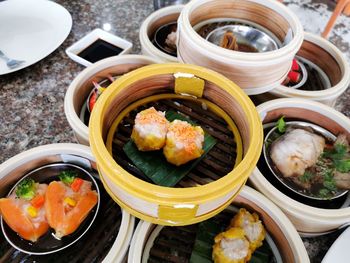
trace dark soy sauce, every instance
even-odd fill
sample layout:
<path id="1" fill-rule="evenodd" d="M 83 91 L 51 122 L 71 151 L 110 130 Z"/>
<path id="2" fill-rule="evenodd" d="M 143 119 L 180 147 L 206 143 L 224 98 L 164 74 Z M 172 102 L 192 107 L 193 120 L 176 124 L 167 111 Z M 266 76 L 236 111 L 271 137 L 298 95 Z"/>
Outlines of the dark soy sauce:
<path id="1" fill-rule="evenodd" d="M 123 49 L 105 41 L 101 39 L 98 39 L 79 53 L 77 55 L 92 63 L 94 63 L 102 59 L 113 56 L 119 55 L 123 50 Z"/>

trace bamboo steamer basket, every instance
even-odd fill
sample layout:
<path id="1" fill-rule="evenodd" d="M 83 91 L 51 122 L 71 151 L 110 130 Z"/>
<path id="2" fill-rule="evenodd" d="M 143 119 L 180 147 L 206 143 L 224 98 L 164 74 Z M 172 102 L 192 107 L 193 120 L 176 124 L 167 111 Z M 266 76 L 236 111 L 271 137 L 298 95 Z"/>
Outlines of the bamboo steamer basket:
<path id="1" fill-rule="evenodd" d="M 214 72 L 198 66 L 181 64 L 163 64 L 147 66 L 132 72 L 115 81 L 101 96 L 95 107 L 91 117 L 90 136 L 90 144 L 98 165 L 98 169 L 103 180 L 106 189 L 119 205 L 137 217 L 153 223 L 167 225 L 188 225 L 204 220 L 216 214 L 227 206 L 238 193 L 253 169 L 259 157 L 262 144 L 262 126 L 258 115 L 253 104 L 240 88 L 224 77 Z M 219 179 L 201 186 L 185 188 L 175 188 L 158 186 L 139 179 L 126 171 L 112 157 L 105 144 L 109 139 L 107 135 L 113 123 L 120 116 L 122 111 L 132 103 L 141 99 L 146 99 L 151 95 L 157 94 L 161 96 L 165 93 L 174 94 L 174 88 L 177 84 L 174 74 L 189 76 L 189 82 L 175 90 L 181 97 L 196 100 L 204 99 L 213 105 L 220 105 L 220 109 L 228 115 L 235 123 L 242 138 L 243 150 L 243 160 L 231 171 Z M 202 94 L 192 84 L 200 79 L 203 81 Z"/>
<path id="2" fill-rule="evenodd" d="M 249 210 L 257 212 L 267 231 L 271 236 L 275 243 L 281 255 L 283 262 L 304 262 L 302 263 L 310 262 L 308 256 L 307 252 L 298 233 L 295 228 L 289 220 L 278 207 L 261 194 L 250 187 L 245 186 L 238 196 L 233 202 L 232 204 L 238 207 L 245 207 Z M 150 238 L 155 238 L 154 234 L 158 235 L 163 226 L 157 226 L 151 223 L 143 221 L 140 221 L 136 229 L 132 239 L 128 255 L 128 263 L 132 263 L 147 262 L 147 254 L 143 251 L 150 248 L 145 248 L 146 244 Z M 177 244 L 180 246 L 183 244 Z"/>
<path id="3" fill-rule="evenodd" d="M 95 170 L 96 166 L 95 159 L 92 154 L 89 147 L 83 145 L 66 143 L 59 144 L 51 144 L 37 147 L 21 153 L 9 159 L 0 165 L 0 197 L 6 196 L 14 184 L 21 178 L 30 171 L 45 165 L 53 163 L 68 163 L 75 164 L 88 170 L 92 169 Z M 90 241 L 85 241 L 86 249 L 91 249 L 90 254 L 94 254 L 96 257 L 101 253 L 105 253 L 104 262 L 121 262 L 125 257 L 134 229 L 134 217 L 130 216 L 126 211 L 122 210 L 121 213 L 121 221 L 118 234 L 109 251 L 96 250 L 95 246 L 91 246 Z M 15 261 L 17 257 L 23 258 L 23 254 L 19 253 L 15 250 L 9 250 L 6 255 Z M 60 255 L 64 254 L 67 249 L 57 253 Z M 81 255 L 80 251 L 76 251 L 77 255 Z M 114 226 L 116 223 L 117 218 L 114 218 Z M 111 225 L 103 225 L 102 228 L 107 227 Z M 104 242 L 101 238 L 98 242 Z M 5 240 L 0 243 L 6 242 Z"/>
<path id="4" fill-rule="evenodd" d="M 303 29 L 301 24 L 297 17 L 286 7 L 277 1 L 271 0 L 194 0 L 185 6 L 178 20 L 178 58 L 181 62 L 194 64 L 206 67 L 216 71 L 224 75 L 236 83 L 249 95 L 258 94 L 265 92 L 279 86 L 288 73 L 291 66 L 292 60 L 302 44 L 303 38 Z M 193 28 L 198 24 L 210 19 L 221 19 L 223 18 L 244 20 L 251 22 L 267 29 L 275 35 L 282 43 L 290 30 L 293 36 L 290 42 L 277 50 L 261 53 L 250 53 L 233 51 L 222 48 L 203 39 Z"/>
<path id="5" fill-rule="evenodd" d="M 166 53 L 157 48 L 152 42 L 150 38 L 160 26 L 177 21 L 178 17 L 179 17 L 180 13 L 184 6 L 182 5 L 174 5 L 172 6 L 164 7 L 154 12 L 149 16 L 145 19 L 140 28 L 139 37 L 141 45 L 141 50 L 142 54 L 153 57 L 159 59 L 164 62 L 177 62 L 178 60 L 177 58 Z"/>
<path id="6" fill-rule="evenodd" d="M 92 81 L 100 82 L 106 79 L 108 75 L 115 76 L 122 75 L 140 67 L 151 64 L 160 62 L 159 60 L 145 56 L 139 55 L 124 55 L 107 58 L 102 60 L 89 66 L 80 73 L 73 81 L 70 85 L 66 93 L 64 103 L 65 115 L 71 127 L 78 142 L 85 145 L 89 145 L 88 134 L 88 127 L 79 117 L 82 108 L 93 86 Z"/>
<path id="7" fill-rule="evenodd" d="M 298 231 L 305 236 L 314 236 L 323 234 L 327 232 L 335 230 L 350 221 L 350 207 L 335 209 L 318 208 L 296 201 L 283 193 L 266 179 L 260 170 L 256 168 L 250 177 L 250 181 L 254 187 L 281 208 L 293 223 Z M 282 98 L 263 103 L 257 107 L 263 123 L 268 123 L 276 120 L 282 115 L 286 117 L 311 122 L 324 128 L 336 135 L 340 133 L 345 133 L 350 140 L 350 120 L 344 115 L 332 108 L 318 102 L 297 98 Z"/>
<path id="8" fill-rule="evenodd" d="M 272 99 L 289 97 L 291 98 L 296 97 L 308 99 L 320 102 L 330 106 L 334 107 L 337 99 L 348 87 L 350 83 L 350 74 L 349 65 L 345 57 L 337 47 L 327 40 L 319 36 L 309 33 L 305 33 L 305 37 L 302 45 L 297 54 L 299 57 L 306 58 L 320 68 L 328 77 L 331 83 L 331 88 L 320 90 L 305 90 L 295 89 L 281 85 L 267 93 L 256 96 L 257 101 L 264 102 Z"/>

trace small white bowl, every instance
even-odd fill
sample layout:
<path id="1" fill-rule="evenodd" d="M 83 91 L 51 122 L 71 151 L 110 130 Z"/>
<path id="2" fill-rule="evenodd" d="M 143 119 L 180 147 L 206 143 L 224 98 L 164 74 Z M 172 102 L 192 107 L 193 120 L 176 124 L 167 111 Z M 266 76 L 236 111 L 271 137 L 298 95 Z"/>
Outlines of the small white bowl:
<path id="1" fill-rule="evenodd" d="M 132 47 L 132 43 L 128 41 L 117 36 L 107 32 L 101 29 L 95 29 L 66 49 L 66 53 L 70 58 L 78 63 L 83 65 L 87 67 L 93 64 L 93 63 L 79 56 L 78 54 L 93 43 L 99 39 L 103 40 L 124 50 L 117 55 L 120 55 L 130 53 Z"/>

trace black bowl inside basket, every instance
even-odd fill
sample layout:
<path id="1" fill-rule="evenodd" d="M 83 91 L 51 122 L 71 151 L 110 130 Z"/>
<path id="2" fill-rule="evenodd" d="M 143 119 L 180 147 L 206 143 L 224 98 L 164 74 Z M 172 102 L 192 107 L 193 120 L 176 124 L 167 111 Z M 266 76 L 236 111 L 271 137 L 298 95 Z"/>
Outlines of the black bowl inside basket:
<path id="1" fill-rule="evenodd" d="M 153 40 L 152 41 L 157 48 L 166 53 L 172 56 L 176 57 L 177 55 L 177 49 L 173 46 L 169 45 L 166 40 L 171 33 L 176 32 L 177 28 L 177 21 L 163 25 L 157 29 L 157 30 L 154 34 Z"/>
<path id="2" fill-rule="evenodd" d="M 101 190 L 99 194 L 100 206 L 97 211 L 96 206 L 93 211 L 91 211 L 89 216 L 76 232 L 77 233 L 82 230 L 89 224 L 89 218 L 93 217 L 96 214 L 94 221 L 92 222 L 88 231 L 73 243 L 54 253 L 49 254 L 45 253 L 44 255 L 28 254 L 10 245 L 5 238 L 5 231 L 0 232 L 0 262 L 40 262 L 49 263 L 56 262 L 60 263 L 67 262 L 101 262 L 109 252 L 118 234 L 122 219 L 122 210 L 110 197 L 104 189 L 97 172 L 91 169 L 86 169 L 92 178 L 82 177 L 86 180 L 96 180 L 93 188 L 97 186 Z M 14 232 L 15 238 L 19 238 L 20 245 L 24 244 L 28 245 L 28 241 L 22 239 Z M 9 235 L 9 231 L 14 231 L 10 230 L 6 230 L 6 234 Z"/>
<path id="3" fill-rule="evenodd" d="M 53 229 L 49 229 L 45 235 L 41 236 L 35 243 L 22 238 L 6 224 L 6 223 L 1 216 L 1 227 L 5 237 L 10 244 L 17 249 L 25 253 L 31 254 L 44 255 L 56 252 L 66 248 L 78 241 L 89 229 L 93 223 L 98 213 L 100 202 L 100 198 L 98 198 L 97 204 L 90 212 L 86 219 L 81 224 L 75 232 L 60 239 L 55 237 Z M 96 190 L 98 197 L 100 194 L 98 185 L 91 174 L 84 169 L 76 165 L 63 163 L 54 163 L 56 164 L 51 164 L 40 167 L 28 173 L 14 185 L 9 194 L 13 192 L 19 183 L 23 181 L 26 178 L 31 178 L 36 182 L 49 184 L 52 181 L 59 181 L 58 175 L 64 171 L 72 171 L 80 178 L 92 182 L 92 190 Z"/>
<path id="4" fill-rule="evenodd" d="M 293 199 L 301 203 L 315 207 L 329 209 L 338 209 L 344 207 L 348 201 L 348 194 L 344 193 L 335 198 L 331 199 L 327 199 L 311 198 L 305 195 L 298 192 L 297 188 L 293 188 L 292 186 L 287 186 L 286 183 L 281 180 L 271 169 L 271 165 L 267 163 L 267 159 L 264 153 L 260 157 L 257 166 L 259 170 L 263 175 L 276 189 L 276 191 L 280 191 L 284 194 Z M 264 125 L 264 137 L 274 128 L 276 123 L 269 123 Z M 290 121 L 298 121 L 296 120 L 287 120 Z M 266 147 L 266 145 L 263 146 Z"/>

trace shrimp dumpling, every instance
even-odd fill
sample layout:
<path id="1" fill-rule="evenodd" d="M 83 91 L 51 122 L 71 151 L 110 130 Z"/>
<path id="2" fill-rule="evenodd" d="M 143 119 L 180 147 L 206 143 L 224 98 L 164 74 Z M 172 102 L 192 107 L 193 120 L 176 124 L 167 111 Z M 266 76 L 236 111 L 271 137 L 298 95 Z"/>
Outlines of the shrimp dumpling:
<path id="1" fill-rule="evenodd" d="M 259 219 L 258 215 L 255 213 L 252 214 L 245 209 L 241 208 L 238 213 L 231 221 L 230 226 L 233 227 L 239 227 L 243 229 L 246 237 L 250 243 L 250 247 L 251 251 L 253 251 L 257 248 L 261 246 L 266 234 L 266 232 L 262 223 Z"/>
<path id="2" fill-rule="evenodd" d="M 165 144 L 166 136 L 168 128 L 169 123 L 165 117 L 165 113 L 157 110 L 153 107 L 152 107 L 138 113 L 136 116 L 135 121 L 132 132 L 131 137 L 137 147 L 139 151 L 150 151 L 162 149 Z"/>
<path id="3" fill-rule="evenodd" d="M 245 236 L 244 230 L 240 228 L 231 228 L 226 231 L 221 233 L 216 236 L 214 241 L 215 243 L 213 246 L 212 257 L 215 263 L 243 263 L 249 261 L 251 257 L 251 251 L 249 248 L 249 242 Z"/>
<path id="4" fill-rule="evenodd" d="M 199 157 L 203 154 L 204 134 L 203 129 L 199 126 L 192 126 L 189 122 L 179 120 L 175 120 L 170 123 L 166 139 L 166 143 L 164 149 L 163 147 L 163 152 L 168 162 L 173 164 L 179 166 Z"/>

